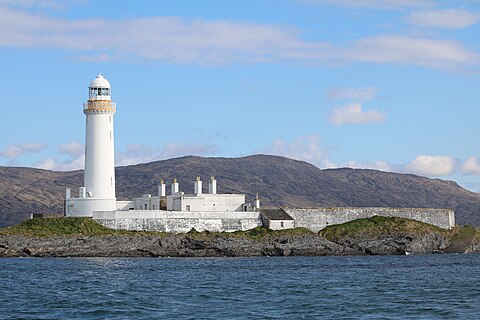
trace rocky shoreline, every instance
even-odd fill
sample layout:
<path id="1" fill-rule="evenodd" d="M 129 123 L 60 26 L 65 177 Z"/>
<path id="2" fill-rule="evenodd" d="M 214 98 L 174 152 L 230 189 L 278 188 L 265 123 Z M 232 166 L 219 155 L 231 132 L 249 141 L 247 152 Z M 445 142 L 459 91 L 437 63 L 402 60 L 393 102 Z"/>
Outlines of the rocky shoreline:
<path id="1" fill-rule="evenodd" d="M 366 237 L 362 239 L 343 239 L 337 243 L 328 240 L 316 234 L 292 235 L 258 239 L 251 239 L 244 237 L 232 237 L 227 235 L 217 234 L 174 234 L 162 236 L 136 235 L 68 236 L 36 237 L 21 235 L 6 235 L 0 236 L 0 257 L 233 257 L 268 256 L 330 256 L 353 255 L 387 255 L 424 254 L 448 252 L 474 253 L 480 251 L 480 245 L 464 246 L 456 246 L 452 251 L 450 239 L 440 234 L 432 233 L 421 235 L 415 235 L 403 234 L 378 237 Z"/>

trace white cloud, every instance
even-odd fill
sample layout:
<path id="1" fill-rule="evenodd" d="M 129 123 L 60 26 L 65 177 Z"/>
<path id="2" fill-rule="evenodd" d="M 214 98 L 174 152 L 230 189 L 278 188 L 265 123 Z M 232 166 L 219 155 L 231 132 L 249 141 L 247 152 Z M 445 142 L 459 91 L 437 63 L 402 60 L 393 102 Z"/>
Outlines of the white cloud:
<path id="1" fill-rule="evenodd" d="M 385 161 L 376 161 L 372 162 L 368 161 L 349 161 L 345 166 L 347 167 L 359 169 L 371 169 L 389 172 L 395 170 L 393 166 L 387 162 Z"/>
<path id="2" fill-rule="evenodd" d="M 69 171 L 83 169 L 84 167 L 84 154 L 76 158 L 70 159 L 63 161 L 59 161 L 52 157 L 50 157 L 38 162 L 35 162 L 32 166 L 36 168 L 58 171 Z"/>
<path id="3" fill-rule="evenodd" d="M 111 57 L 115 59 L 119 57 L 159 60 L 175 63 L 222 64 L 240 61 L 259 62 L 276 60 L 307 59 L 311 57 L 318 57 L 319 53 L 327 45 L 320 43 L 309 43 L 298 39 L 296 30 L 288 27 L 216 20 L 190 19 L 178 17 L 165 17 L 161 16 L 118 20 L 97 19 L 71 20 L 53 18 L 0 7 L 0 45 L 12 47 L 54 48 L 78 50 L 82 52 L 82 59 L 88 59 L 87 52 L 96 59 L 107 60 Z"/>
<path id="4" fill-rule="evenodd" d="M 474 24 L 480 21 L 480 14 L 476 13 L 469 12 L 465 10 L 461 9 L 449 9 L 443 10 L 424 11 L 411 13 L 407 18 L 407 22 L 408 22 L 414 25 L 425 27 L 443 28 L 460 29 Z"/>
<path id="5" fill-rule="evenodd" d="M 462 164 L 461 169 L 461 171 L 466 174 L 476 175 L 480 175 L 480 162 L 478 158 L 476 157 L 470 157 Z"/>
<path id="6" fill-rule="evenodd" d="M 48 147 L 44 144 L 40 143 L 33 143 L 21 142 L 21 143 L 14 145 L 10 145 L 8 146 L 4 149 L 0 150 L 0 157 L 12 159 L 25 154 L 30 153 L 36 153 L 42 151 Z"/>
<path id="7" fill-rule="evenodd" d="M 433 6 L 436 2 L 432 0 L 302 0 L 305 2 L 316 4 L 330 4 L 346 6 L 353 7 L 364 7 L 374 9 L 398 9 L 407 8 L 428 7 Z"/>
<path id="8" fill-rule="evenodd" d="M 58 148 L 58 152 L 64 154 L 68 155 L 72 157 L 78 157 L 84 154 L 85 149 L 84 144 L 80 143 L 77 141 L 72 141 L 65 144 L 60 145 Z"/>
<path id="9" fill-rule="evenodd" d="M 78 58 L 85 61 L 134 60 L 156 60 L 172 63 L 184 63 L 221 65 L 238 62 L 260 63 L 273 62 L 297 62 L 305 64 L 329 64 L 336 65 L 344 63 L 359 62 L 406 64 L 445 69 L 457 69 L 467 66 L 478 66 L 480 58 L 477 53 L 469 50 L 456 41 L 441 40 L 390 35 L 365 38 L 340 46 L 327 42 L 302 40 L 297 29 L 283 25 L 274 25 L 228 21 L 158 16 L 117 20 L 99 19 L 63 19 L 0 6 L 0 47 L 47 48 L 68 49 Z M 391 1 L 389 5 L 412 5 L 425 1 Z M 364 5 L 372 4 L 372 1 L 362 1 Z M 386 1 L 373 1 L 378 4 Z"/>
<path id="10" fill-rule="evenodd" d="M 209 145 L 194 145 L 169 143 L 161 148 L 157 148 L 146 145 L 136 144 L 128 145 L 124 151 L 116 152 L 115 159 L 115 165 L 119 166 L 136 164 L 149 162 L 164 159 L 187 155 L 198 155 L 203 156 L 208 155 L 212 155 L 216 153 L 216 147 Z M 49 157 L 43 160 L 34 163 L 32 167 L 58 171 L 66 171 L 83 169 L 85 160 L 84 153 L 84 145 L 76 141 L 73 141 L 62 145 L 58 147 L 58 152 L 70 156 L 69 159 L 61 161 L 54 157 Z"/>
<path id="11" fill-rule="evenodd" d="M 199 145 L 187 144 L 169 143 L 161 148 L 152 147 L 147 145 L 135 144 L 128 145 L 124 151 L 117 152 L 115 161 L 118 166 L 130 165 L 135 164 L 148 162 L 182 156 L 189 155 L 205 156 L 214 155 L 217 151 L 215 147 L 211 145 Z"/>
<path id="12" fill-rule="evenodd" d="M 64 160 L 59 160 L 54 157 L 49 157 L 40 161 L 34 162 L 33 167 L 50 170 L 61 171 L 67 171 L 83 169 L 84 167 L 84 145 L 76 141 L 71 141 L 69 142 L 58 146 L 57 150 L 59 154 L 63 154 L 68 156 L 68 159 Z"/>
<path id="13" fill-rule="evenodd" d="M 457 162 L 454 158 L 447 156 L 441 156 L 421 155 L 416 157 L 413 161 L 404 166 L 404 170 L 407 172 L 419 175 L 432 177 L 443 176 L 449 175 L 455 173 L 456 169 Z"/>
<path id="14" fill-rule="evenodd" d="M 374 99 L 378 91 L 378 89 L 374 87 L 364 87 L 362 88 L 332 88 L 327 92 L 327 96 L 329 99 L 336 100 L 345 99 L 349 100 L 366 101 Z"/>
<path id="15" fill-rule="evenodd" d="M 377 36 L 361 39 L 355 42 L 341 54 L 342 58 L 347 61 L 358 61 L 378 63 L 391 63 L 403 65 L 415 65 L 434 68 L 452 70 L 470 65 L 479 65 L 479 55 L 470 51 L 461 44 L 455 41 L 449 40 L 441 40 L 413 37 L 398 35 L 388 35 L 386 36 Z"/>
<path id="16" fill-rule="evenodd" d="M 330 123 L 335 125 L 352 124 L 380 123 L 385 121 L 386 115 L 379 111 L 375 110 L 363 111 L 362 109 L 362 105 L 358 103 L 348 104 L 342 107 L 334 109 L 330 118 Z"/>
<path id="17" fill-rule="evenodd" d="M 257 150 L 258 153 L 270 154 L 282 156 L 298 160 L 302 160 L 323 168 L 336 166 L 327 159 L 327 152 L 320 146 L 321 142 L 320 136 L 312 134 L 299 137 L 293 141 L 289 142 L 280 139 L 276 140 L 268 147 Z"/>

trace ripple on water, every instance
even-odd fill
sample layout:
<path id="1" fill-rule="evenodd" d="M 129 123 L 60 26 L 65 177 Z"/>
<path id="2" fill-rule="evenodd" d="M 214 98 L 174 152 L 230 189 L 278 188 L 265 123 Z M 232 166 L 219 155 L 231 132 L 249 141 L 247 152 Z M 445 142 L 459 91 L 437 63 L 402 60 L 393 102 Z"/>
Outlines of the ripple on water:
<path id="1" fill-rule="evenodd" d="M 333 318 L 352 319 L 407 319 L 476 318 L 480 312 L 480 255 L 426 255 L 393 257 L 297 257 L 275 258 L 224 258 L 152 259 L 138 258 L 0 259 L 0 313 L 4 319 L 106 319 L 156 319 L 160 318 L 203 319 L 227 318 L 232 319 L 312 319 L 329 319 Z"/>

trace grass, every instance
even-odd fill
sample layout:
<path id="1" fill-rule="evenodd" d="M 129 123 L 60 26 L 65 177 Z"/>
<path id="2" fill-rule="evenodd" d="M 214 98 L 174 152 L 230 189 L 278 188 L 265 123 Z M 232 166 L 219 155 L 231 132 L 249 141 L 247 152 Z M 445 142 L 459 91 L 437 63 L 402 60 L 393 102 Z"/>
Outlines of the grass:
<path id="1" fill-rule="evenodd" d="M 64 217 L 60 218 L 38 218 L 26 220 L 17 225 L 0 229 L 0 235 L 21 235 L 39 237 L 64 236 L 95 236 L 118 235 L 143 236 L 165 236 L 170 234 L 168 233 L 150 231 L 138 231 L 116 230 L 110 229 L 103 226 L 94 221 L 90 218 L 83 218 Z M 275 231 L 262 227 L 257 227 L 247 231 L 225 232 L 221 233 L 217 232 L 199 232 L 193 229 L 186 234 L 190 237 L 199 239 L 211 238 L 217 236 L 244 238 L 258 240 L 281 236 L 289 236 L 305 234 L 312 234 L 312 232 L 304 228 L 299 228 Z"/>
<path id="2" fill-rule="evenodd" d="M 450 238 L 452 242 L 466 243 L 470 243 L 474 242 L 474 239 L 478 241 L 480 237 L 480 233 L 479 230 L 474 227 L 470 225 L 466 225 L 462 227 L 456 227 L 452 230 L 452 234 Z"/>
<path id="3" fill-rule="evenodd" d="M 80 235 L 87 236 L 124 235 L 160 234 L 157 232 L 142 232 L 122 230 L 115 230 L 107 228 L 101 225 L 89 218 L 83 218 L 64 217 L 60 218 L 37 218 L 26 220 L 17 225 L 0 229 L 0 235 L 22 235 L 39 237 L 62 236 L 76 236 Z"/>
<path id="4" fill-rule="evenodd" d="M 433 232 L 441 234 L 448 235 L 448 231 L 432 225 L 417 221 L 403 218 L 375 216 L 367 219 L 359 219 L 342 224 L 329 226 L 319 232 L 320 235 L 332 241 L 337 241 L 347 237 L 351 238 L 366 237 L 377 237 L 382 235 L 395 234 L 408 234 L 421 235 Z"/>
<path id="5" fill-rule="evenodd" d="M 203 232 L 199 232 L 193 229 L 187 233 L 190 237 L 197 239 L 204 239 L 211 238 L 217 236 L 232 238 L 243 238 L 255 240 L 262 240 L 274 238 L 281 236 L 292 236 L 310 234 L 314 234 L 313 232 L 305 228 L 297 228 L 281 230 L 272 230 L 261 226 L 248 230 L 244 231 L 226 232 L 211 232 L 207 231 Z"/>
<path id="6" fill-rule="evenodd" d="M 232 233 L 233 236 L 238 237 L 242 237 L 257 240 L 268 238 L 273 238 L 281 236 L 295 236 L 309 234 L 313 234 L 313 232 L 305 228 L 297 228 L 281 230 L 273 230 L 263 227 L 257 227 L 251 230 L 243 231 L 237 231 Z"/>
<path id="7" fill-rule="evenodd" d="M 320 231 L 320 235 L 332 241 L 337 241 L 344 238 L 374 237 L 391 234 L 423 234 L 434 232 L 447 236 L 455 243 L 465 243 L 480 242 L 480 230 L 471 226 L 457 227 L 452 230 L 445 230 L 422 222 L 401 218 L 375 216 L 371 218 L 357 220 L 338 225 L 332 225 Z M 168 236 L 168 233 L 145 231 L 138 231 L 116 230 L 106 228 L 89 218 L 80 218 L 65 217 L 61 218 L 39 218 L 26 220 L 17 225 L 0 229 L 0 235 L 21 235 L 39 237 L 64 236 L 104 236 L 108 235 L 131 236 Z M 257 227 L 248 231 L 224 232 L 199 232 L 192 229 L 186 236 L 198 239 L 210 239 L 217 236 L 236 238 L 244 238 L 259 241 L 284 236 L 295 236 L 313 234 L 310 230 L 303 228 L 298 228 L 274 231 L 264 227 Z"/>

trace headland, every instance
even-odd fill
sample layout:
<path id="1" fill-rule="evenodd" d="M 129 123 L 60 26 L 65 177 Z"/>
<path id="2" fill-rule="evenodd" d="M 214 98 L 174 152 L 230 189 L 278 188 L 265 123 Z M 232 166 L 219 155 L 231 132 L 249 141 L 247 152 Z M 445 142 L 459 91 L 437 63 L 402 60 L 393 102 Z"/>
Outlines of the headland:
<path id="1" fill-rule="evenodd" d="M 231 257 L 264 256 L 391 255 L 443 253 L 480 253 L 480 231 L 473 227 L 467 226 L 446 230 L 424 223 L 403 218 L 375 216 L 367 219 L 361 219 L 338 225 L 330 226 L 317 233 L 301 228 L 274 231 L 263 227 L 259 227 L 246 231 L 225 233 L 191 231 L 187 233 L 178 234 L 157 232 L 114 230 L 104 227 L 89 218 L 51 218 L 27 220 L 16 226 L 0 229 L 0 257 Z"/>

